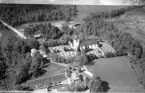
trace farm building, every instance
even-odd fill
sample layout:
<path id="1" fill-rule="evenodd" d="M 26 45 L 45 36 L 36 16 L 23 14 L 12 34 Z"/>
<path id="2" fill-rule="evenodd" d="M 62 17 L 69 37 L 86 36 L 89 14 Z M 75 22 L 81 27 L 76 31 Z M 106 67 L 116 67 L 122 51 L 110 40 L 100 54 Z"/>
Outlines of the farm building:
<path id="1" fill-rule="evenodd" d="M 95 49 L 99 47 L 99 41 L 97 40 L 87 40 L 80 43 L 80 50 L 86 49 L 87 48 L 91 49 Z"/>
<path id="2" fill-rule="evenodd" d="M 49 52 L 60 51 L 64 51 L 64 49 L 66 49 L 70 50 L 72 48 L 68 45 L 63 45 L 59 46 L 51 47 L 47 48 L 51 51 Z"/>
<path id="3" fill-rule="evenodd" d="M 36 39 L 38 39 L 42 37 L 42 34 L 35 34 L 34 37 Z"/>

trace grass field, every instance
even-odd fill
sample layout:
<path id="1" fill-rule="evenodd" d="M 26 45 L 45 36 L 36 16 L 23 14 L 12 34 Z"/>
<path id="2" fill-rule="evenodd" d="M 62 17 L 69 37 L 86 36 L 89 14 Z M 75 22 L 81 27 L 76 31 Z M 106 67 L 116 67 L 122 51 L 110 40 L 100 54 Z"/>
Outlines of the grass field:
<path id="1" fill-rule="evenodd" d="M 37 80 L 24 83 L 24 85 L 28 85 L 35 89 L 37 85 L 39 87 L 37 88 L 42 88 L 47 86 L 49 84 L 53 82 L 52 79 L 52 77 L 47 77 L 49 78 L 45 78 Z"/>
<path id="2" fill-rule="evenodd" d="M 50 63 L 48 67 L 45 68 L 46 71 L 44 75 L 37 77 L 39 78 L 34 78 L 30 80 L 29 80 L 25 83 L 24 84 L 24 85 L 28 85 L 33 87 L 34 88 L 35 88 L 37 84 L 38 88 L 41 88 L 49 85 L 49 83 L 54 83 L 62 81 L 66 79 L 65 74 L 64 76 L 65 68 L 66 67 L 62 66 L 52 63 Z"/>
<path id="3" fill-rule="evenodd" d="M 64 74 L 60 74 L 62 75 L 57 75 L 52 77 L 55 82 L 59 82 L 65 80 L 66 78 Z"/>
<path id="4" fill-rule="evenodd" d="M 52 79 L 52 77 L 49 76 L 52 76 L 53 76 L 53 80 L 54 81 L 59 82 L 57 81 L 61 81 L 65 79 L 65 75 L 59 75 L 60 73 L 64 73 L 66 69 L 64 68 L 66 67 L 62 66 L 52 63 L 50 63 L 49 66 L 44 68 L 45 69 L 45 73 L 42 75 L 36 78 L 31 78 L 33 79 L 28 80 L 28 82 L 31 81 L 31 82 L 27 84 L 33 87 L 35 87 L 36 83 L 38 86 L 39 87 L 45 86 L 43 85 L 46 84 L 46 85 L 50 83 L 48 82 L 52 82 L 50 79 Z M 9 90 L 10 90 L 14 89 L 14 85 L 16 77 L 15 73 L 11 72 L 9 72 L 9 77 L 6 78 L 6 82 Z M 0 90 L 7 90 L 7 89 L 3 80 L 1 81 L 0 82 Z M 52 75 L 57 75 L 55 76 Z M 26 84 L 28 83 L 23 83 Z M 40 85 L 37 84 L 39 84 L 40 82 Z"/>
<path id="5" fill-rule="evenodd" d="M 98 59 L 94 61 L 96 63 L 93 65 L 88 65 L 86 66 L 91 73 L 92 71 L 92 73 L 97 75 L 98 76 L 99 76 L 104 80 L 108 82 L 109 82 L 110 89 L 109 92 L 145 92 L 145 91 L 137 82 L 137 77 L 135 73 L 130 69 L 128 63 L 129 65 L 129 61 L 124 57 L 116 57 L 116 58 L 100 59 Z"/>
<path id="6" fill-rule="evenodd" d="M 47 77 L 57 74 L 64 73 L 66 71 L 66 67 L 62 66 L 52 63 L 50 63 L 49 66 L 48 66 L 44 68 L 45 72 L 44 74 L 38 77 L 39 78 Z M 36 79 L 38 78 L 34 78 L 30 80 Z"/>
<path id="7" fill-rule="evenodd" d="M 24 83 L 24 85 L 28 85 L 35 89 L 36 87 L 36 85 L 38 89 L 47 87 L 50 83 L 57 84 L 62 81 L 66 79 L 65 74 L 63 73 L 61 74 L 51 76 L 45 77 L 40 78 L 28 81 L 29 82 Z"/>

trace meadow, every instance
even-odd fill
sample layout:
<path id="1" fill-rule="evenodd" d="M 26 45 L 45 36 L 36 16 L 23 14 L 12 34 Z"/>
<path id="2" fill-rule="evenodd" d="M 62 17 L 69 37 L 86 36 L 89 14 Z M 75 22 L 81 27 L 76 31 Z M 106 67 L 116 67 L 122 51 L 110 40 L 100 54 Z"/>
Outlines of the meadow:
<path id="1" fill-rule="evenodd" d="M 129 68 L 129 60 L 124 57 L 116 57 L 114 58 L 106 58 L 94 60 L 95 63 L 92 65 L 88 65 L 86 66 L 90 72 L 91 72 L 96 75 L 101 77 L 102 79 L 107 81 L 108 82 L 109 82 L 110 89 L 109 92 L 145 92 L 145 91 L 137 82 L 137 77 L 135 73 Z"/>

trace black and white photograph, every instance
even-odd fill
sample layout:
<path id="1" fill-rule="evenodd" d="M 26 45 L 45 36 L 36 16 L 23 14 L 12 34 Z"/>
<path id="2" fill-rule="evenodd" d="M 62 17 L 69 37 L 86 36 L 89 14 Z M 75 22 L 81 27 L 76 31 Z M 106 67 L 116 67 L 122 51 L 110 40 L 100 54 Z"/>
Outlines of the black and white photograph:
<path id="1" fill-rule="evenodd" d="M 145 0 L 0 0 L 0 93 L 102 93 L 114 93 L 118 92 L 125 93 L 129 92 L 134 93 L 145 93 Z"/>

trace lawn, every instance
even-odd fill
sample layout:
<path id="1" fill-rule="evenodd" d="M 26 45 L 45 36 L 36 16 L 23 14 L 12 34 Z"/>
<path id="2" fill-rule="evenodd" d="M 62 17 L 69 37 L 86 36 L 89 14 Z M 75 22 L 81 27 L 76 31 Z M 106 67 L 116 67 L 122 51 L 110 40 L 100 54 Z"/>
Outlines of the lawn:
<path id="1" fill-rule="evenodd" d="M 40 87 L 44 86 L 45 83 L 46 85 L 50 83 L 48 82 L 52 82 L 53 81 L 49 80 L 53 78 L 49 76 L 52 76 L 53 76 L 53 77 L 56 82 L 61 81 L 65 79 L 66 79 L 64 74 L 60 74 L 60 73 L 64 73 L 66 69 L 64 68 L 66 67 L 62 66 L 52 63 L 50 63 L 49 66 L 44 68 L 45 69 L 45 73 L 43 75 L 36 78 L 31 78 L 33 79 L 28 80 L 28 82 L 31 81 L 30 83 L 27 83 L 27 82 L 23 84 L 27 84 L 33 87 L 34 88 L 37 83 L 37 86 L 40 82 L 41 85 L 38 86 Z M 9 90 L 14 89 L 14 86 L 13 86 L 15 82 L 15 77 L 16 79 L 15 75 L 16 76 L 14 72 L 13 74 L 12 70 L 10 73 L 9 71 L 9 76 L 6 80 L 6 81 L 8 85 L 7 85 L 9 89 Z M 2 80 L 2 83 L 0 85 L 0 90 L 4 90 L 7 88 L 5 86 L 1 86 L 5 84 L 4 83 Z M 52 75 L 57 75 L 55 76 Z M 58 75 L 59 74 L 61 75 Z"/>
<path id="2" fill-rule="evenodd" d="M 52 77 L 55 82 L 59 82 L 62 81 L 66 79 L 65 74 L 59 74 L 61 75 L 57 75 Z"/>
<path id="3" fill-rule="evenodd" d="M 62 81 L 66 79 L 65 74 L 60 74 L 58 75 L 57 75 L 45 77 L 40 78 L 31 80 L 26 82 L 25 84 L 24 82 L 24 85 L 28 85 L 35 89 L 37 85 L 38 87 L 36 88 L 40 89 L 40 88 L 44 88 L 48 86 L 49 86 L 50 83 L 57 84 Z"/>
<path id="4" fill-rule="evenodd" d="M 48 67 L 45 67 L 46 72 L 41 76 L 40 76 L 37 78 L 32 78 L 32 79 L 27 81 L 27 82 L 24 83 L 24 85 L 28 85 L 33 87 L 33 88 L 37 87 L 35 86 L 38 85 L 38 88 L 42 88 L 42 87 L 50 85 L 48 84 L 51 83 L 57 83 L 66 79 L 65 75 L 64 74 L 64 73 L 66 69 L 64 66 L 62 66 L 52 63 L 50 63 Z"/>
<path id="5" fill-rule="evenodd" d="M 49 78 L 45 78 L 32 81 L 27 81 L 29 82 L 24 83 L 24 85 L 28 85 L 32 87 L 34 89 L 37 87 L 35 86 L 39 86 L 36 88 L 43 88 L 47 86 L 51 83 L 53 82 L 52 77 L 47 77 Z"/>
<path id="6" fill-rule="evenodd" d="M 43 74 L 40 76 L 36 78 L 32 78 L 31 80 L 39 78 L 47 77 L 58 74 L 63 73 L 66 71 L 66 67 L 62 66 L 52 63 L 51 63 L 46 67 L 43 69 L 45 70 L 44 74 Z"/>
<path id="7" fill-rule="evenodd" d="M 109 82 L 109 84 L 110 90 L 107 92 L 145 92 L 145 91 L 137 82 L 137 77 L 135 73 L 130 69 L 128 63 L 129 65 L 129 60 L 128 60 L 124 57 L 118 57 L 114 58 L 105 58 L 94 60 L 95 64 L 91 65 L 87 65 L 88 70 L 94 74 L 96 74 L 96 75 L 101 77 L 104 80 L 108 82 Z"/>

